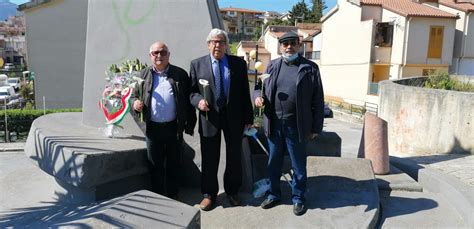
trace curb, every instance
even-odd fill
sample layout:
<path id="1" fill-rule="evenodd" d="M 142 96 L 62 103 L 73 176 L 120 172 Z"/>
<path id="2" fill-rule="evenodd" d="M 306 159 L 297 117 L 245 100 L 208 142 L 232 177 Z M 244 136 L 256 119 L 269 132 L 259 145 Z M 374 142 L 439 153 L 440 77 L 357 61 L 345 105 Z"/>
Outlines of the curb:
<path id="1" fill-rule="evenodd" d="M 22 148 L 0 148 L 0 152 L 19 152 L 25 150 Z"/>
<path id="2" fill-rule="evenodd" d="M 430 168 L 426 168 L 409 159 L 390 156 L 390 161 L 395 166 L 406 173 L 414 179 L 427 191 L 438 194 L 448 200 L 461 216 L 464 221 L 472 228 L 474 228 L 474 188 L 469 186 L 450 175 L 445 174 L 435 169 Z"/>

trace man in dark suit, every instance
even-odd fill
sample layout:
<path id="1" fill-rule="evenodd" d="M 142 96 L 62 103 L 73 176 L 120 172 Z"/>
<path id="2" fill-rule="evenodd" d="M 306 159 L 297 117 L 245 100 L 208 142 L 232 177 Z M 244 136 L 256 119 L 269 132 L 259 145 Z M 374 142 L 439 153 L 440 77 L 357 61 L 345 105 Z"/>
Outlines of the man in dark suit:
<path id="1" fill-rule="evenodd" d="M 181 170 L 181 151 L 182 137 L 183 129 L 188 135 L 193 135 L 194 128 L 196 121 L 196 115 L 194 107 L 190 104 L 189 99 L 191 82 L 185 70 L 176 66 L 169 64 L 170 53 L 167 46 L 162 42 L 156 42 L 151 45 L 149 54 L 152 65 L 141 71 L 140 76 L 144 81 L 140 92 L 136 91 L 133 98 L 133 109 L 139 112 L 143 112 L 144 122 L 147 125 L 140 125 L 146 136 L 148 164 L 150 172 L 152 191 L 176 199 L 178 192 L 179 173 Z"/>
<path id="2" fill-rule="evenodd" d="M 223 132 L 226 144 L 226 167 L 224 175 L 224 188 L 231 205 L 236 206 L 240 205 L 240 200 L 237 194 L 242 183 L 242 170 L 241 163 L 242 139 L 244 128 L 250 127 L 253 123 L 253 111 L 249 89 L 246 62 L 242 59 L 225 53 L 228 46 L 228 37 L 225 31 L 218 29 L 212 29 L 207 38 L 209 54 L 191 61 L 190 74 L 192 80 L 191 95 L 191 104 L 199 109 L 199 129 L 202 159 L 201 191 L 204 197 L 200 205 L 201 210 L 210 210 L 215 203 L 219 188 L 217 176 L 220 156 L 221 132 Z"/>

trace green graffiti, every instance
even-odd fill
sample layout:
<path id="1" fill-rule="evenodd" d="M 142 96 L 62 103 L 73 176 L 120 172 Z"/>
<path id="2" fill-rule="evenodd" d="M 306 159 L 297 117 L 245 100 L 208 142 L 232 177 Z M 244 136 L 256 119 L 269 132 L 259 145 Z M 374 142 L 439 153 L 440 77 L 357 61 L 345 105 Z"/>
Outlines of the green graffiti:
<path id="1" fill-rule="evenodd" d="M 148 7 L 148 9 L 144 14 L 144 15 L 136 19 L 131 19 L 129 16 L 130 9 L 134 6 L 133 1 L 134 0 L 128 0 L 127 3 L 124 13 L 124 17 L 126 20 L 127 24 L 132 25 L 134 25 L 142 23 L 153 13 L 156 6 L 157 1 L 155 0 L 151 1 L 151 7 Z"/>
<path id="2" fill-rule="evenodd" d="M 143 23 L 149 19 L 151 15 L 155 10 L 157 4 L 157 0 L 153 0 L 149 1 L 150 3 L 150 7 L 147 7 L 147 11 L 138 18 L 133 20 L 129 15 L 131 10 L 134 5 L 134 0 L 127 0 L 125 7 L 121 10 L 123 10 L 123 14 L 120 13 L 120 8 L 118 4 L 117 5 L 117 0 L 112 0 L 112 7 L 113 13 L 118 25 L 118 29 L 122 32 L 121 36 L 125 39 L 125 45 L 123 48 L 123 55 L 117 59 L 111 61 L 115 62 L 119 62 L 126 59 L 129 52 L 131 48 L 130 39 L 130 35 L 128 29 L 132 26 L 136 26 Z"/>

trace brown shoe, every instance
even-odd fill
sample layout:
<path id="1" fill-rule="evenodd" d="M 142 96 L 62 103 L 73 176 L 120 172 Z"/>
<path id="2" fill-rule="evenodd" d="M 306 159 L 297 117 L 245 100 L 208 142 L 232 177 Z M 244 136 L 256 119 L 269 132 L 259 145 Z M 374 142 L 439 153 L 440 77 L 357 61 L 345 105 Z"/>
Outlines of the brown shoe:
<path id="1" fill-rule="evenodd" d="M 229 195 L 227 196 L 229 201 L 230 205 L 235 206 L 241 206 L 241 201 L 238 195 Z"/>
<path id="2" fill-rule="evenodd" d="M 208 211 L 211 210 L 214 202 L 210 197 L 204 197 L 200 204 L 200 209 L 204 211 Z"/>

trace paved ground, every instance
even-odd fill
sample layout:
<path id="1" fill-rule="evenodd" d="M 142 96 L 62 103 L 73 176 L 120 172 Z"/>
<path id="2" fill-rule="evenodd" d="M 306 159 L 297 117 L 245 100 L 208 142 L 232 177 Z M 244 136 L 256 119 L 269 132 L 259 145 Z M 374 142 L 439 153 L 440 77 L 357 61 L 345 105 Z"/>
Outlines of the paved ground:
<path id="1" fill-rule="evenodd" d="M 467 185 L 474 187 L 474 155 L 462 154 L 440 154 L 438 155 L 434 155 L 414 157 L 410 157 L 404 156 L 407 158 L 414 161 L 420 165 L 428 168 L 435 169 L 445 174 L 452 176 L 456 178 Z"/>

